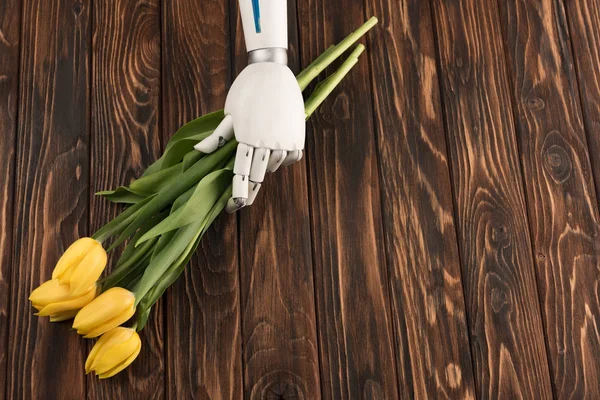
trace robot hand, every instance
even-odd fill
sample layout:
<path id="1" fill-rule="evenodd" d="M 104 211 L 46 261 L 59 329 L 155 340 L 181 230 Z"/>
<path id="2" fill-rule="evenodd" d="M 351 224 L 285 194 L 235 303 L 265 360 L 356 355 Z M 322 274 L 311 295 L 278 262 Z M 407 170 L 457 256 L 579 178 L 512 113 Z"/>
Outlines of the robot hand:
<path id="1" fill-rule="evenodd" d="M 261 187 L 266 171 L 274 172 L 282 165 L 287 165 L 301 160 L 305 142 L 305 117 L 303 97 L 295 77 L 288 67 L 274 62 L 259 62 L 246 67 L 232 85 L 225 104 L 225 118 L 211 136 L 196 145 L 196 150 L 206 153 L 211 153 L 234 137 L 239 142 L 235 161 L 232 196 L 226 208 L 227 212 L 234 212 L 247 205 L 251 205 Z"/>
<path id="2" fill-rule="evenodd" d="M 239 142 L 234 168 L 232 195 L 225 210 L 231 213 L 253 203 L 264 179 L 266 171 L 274 172 L 282 165 L 287 165 L 301 160 L 305 142 L 305 118 L 304 103 L 301 90 L 293 73 L 287 66 L 287 0 L 240 0 L 240 6 L 250 63 L 235 80 L 228 94 L 225 106 L 225 118 L 212 135 L 196 145 L 195 149 L 204 153 L 211 153 L 234 137 Z"/>

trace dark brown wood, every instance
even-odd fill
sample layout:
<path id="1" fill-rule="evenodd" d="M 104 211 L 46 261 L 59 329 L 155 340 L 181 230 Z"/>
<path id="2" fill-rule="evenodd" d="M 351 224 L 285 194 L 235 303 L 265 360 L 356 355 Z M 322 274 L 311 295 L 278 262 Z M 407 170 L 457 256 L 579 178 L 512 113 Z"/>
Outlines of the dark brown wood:
<path id="1" fill-rule="evenodd" d="M 317 303 L 323 398 L 353 398 L 390 399 L 398 397 L 393 326 L 382 227 L 379 180 L 372 109 L 371 87 L 368 56 L 364 56 L 332 95 L 315 114 L 309 123 L 307 154 L 309 173 L 316 295 Z M 301 54 L 303 62 L 307 64 L 332 44 L 337 42 L 365 21 L 364 10 L 360 3 L 347 0 L 318 1 L 308 0 L 298 3 L 300 20 Z"/>
<path id="2" fill-rule="evenodd" d="M 160 106 L 160 16 L 158 0 L 108 0 L 93 2 L 92 91 L 90 184 L 93 193 L 117 187 L 128 183 L 142 174 L 145 168 L 160 156 L 161 148 L 159 124 Z M 164 318 L 160 308 L 155 307 L 148 324 L 141 335 L 143 343 L 141 353 L 131 367 L 110 380 L 100 380 L 91 375 L 87 377 L 89 399 L 99 398 L 114 399 L 121 398 L 158 399 L 164 396 L 165 369 L 164 352 Z M 104 199 L 92 196 L 90 200 L 90 233 L 94 232 L 122 211 L 122 207 L 113 205 Z M 112 256 L 113 264 L 117 258 Z"/>
<path id="3" fill-rule="evenodd" d="M 367 0 L 367 14 L 380 16 L 380 25 L 369 37 L 367 50 L 371 58 L 374 93 L 374 109 L 381 167 L 385 241 L 390 271 L 391 294 L 397 343 L 398 377 L 403 398 L 475 398 L 475 391 L 457 240 L 448 160 L 435 57 L 435 50 L 430 6 L 428 2 L 419 0 L 400 0 L 398 7 L 390 8 L 385 0 Z"/>
<path id="4" fill-rule="evenodd" d="M 242 363 L 241 346 L 237 222 L 235 216 L 222 215 L 202 240 L 200 249 L 183 276 L 167 294 L 167 310 L 168 370 L 167 389 L 170 398 L 225 399 L 242 399 Z M 162 17 L 163 25 L 163 124 L 165 141 L 183 124 L 201 115 L 223 108 L 230 79 L 230 62 L 229 3 L 222 0 L 178 0 L 163 2 Z"/>
<path id="5" fill-rule="evenodd" d="M 442 90 L 448 141 L 452 164 L 452 173 L 465 291 L 478 396 L 482 398 L 551 398 L 552 393 L 538 299 L 525 202 L 512 111 L 498 12 L 495 2 L 488 2 L 485 7 L 475 0 L 455 1 L 433 0 L 436 26 Z"/>
<path id="6" fill-rule="evenodd" d="M 17 127 L 17 104 L 19 65 L 20 14 L 21 4 L 20 0 L 10 0 L 0 2 L 0 150 L 0 205 L 0 396 L 4 396 L 5 381 L 7 373 L 7 359 L 9 340 L 8 336 L 9 332 L 10 285 L 12 256 L 14 189 L 15 147 L 15 135 Z"/>
<path id="7" fill-rule="evenodd" d="M 575 60 L 575 69 L 579 82 L 580 97 L 584 123 L 587 134 L 589 153 L 595 181 L 596 199 L 600 201 L 600 73 L 600 2 L 593 0 L 564 1 L 568 19 L 573 53 Z"/>
<path id="8" fill-rule="evenodd" d="M 598 210 L 586 139 L 578 96 L 578 88 L 571 54 L 567 21 L 562 5 L 552 0 L 535 1 L 519 0 L 514 2 L 499 2 L 514 101 L 518 139 L 525 181 L 531 183 L 525 185 L 533 247 L 538 273 L 538 283 L 554 389 L 557 398 L 600 398 L 600 333 L 594 326 L 600 318 L 600 301 L 597 290 L 600 279 L 600 246 Z"/>
<path id="9" fill-rule="evenodd" d="M 93 196 L 93 192 L 127 183 L 160 155 L 166 141 L 185 122 L 223 106 L 231 81 L 247 63 L 237 0 L 0 0 L 0 396 L 8 399 L 53 398 L 293 399 L 346 398 L 600 398 L 600 299 L 600 201 L 600 5 L 594 0 L 563 1 L 389 0 L 289 0 L 291 68 L 296 72 L 374 13 L 382 21 L 366 38 L 367 52 L 309 123 L 305 161 L 268 176 L 255 204 L 234 216 L 223 214 L 211 228 L 183 277 L 169 290 L 144 331 L 142 356 L 126 371 L 105 382 L 84 375 L 83 364 L 93 342 L 78 338 L 68 323 L 54 324 L 35 316 L 26 298 L 35 287 L 49 278 L 57 259 L 76 238 L 91 234 L 121 209 Z"/>
<path id="10" fill-rule="evenodd" d="M 84 361 L 86 356 L 84 341 L 67 324 L 51 324 L 47 318 L 37 318 L 27 299 L 33 289 L 49 278 L 57 260 L 67 247 L 78 238 L 86 236 L 88 231 L 89 161 L 89 50 L 91 46 L 90 17 L 90 2 L 30 0 L 23 2 L 21 33 L 21 56 L 18 119 L 14 225 L 14 251 L 9 322 L 9 347 L 7 368 L 6 399 L 58 398 L 65 399 L 80 399 L 85 397 Z"/>
<path id="11" fill-rule="evenodd" d="M 306 164 L 302 161 L 292 166 L 282 168 L 274 174 L 268 174 L 254 204 L 240 212 L 240 253 L 244 371 L 244 388 L 246 399 L 318 399 L 322 396 L 319 384 L 319 359 L 316 328 L 316 320 L 310 234 Z M 290 69 L 298 71 L 298 46 L 296 1 L 288 1 L 288 13 L 290 52 Z M 246 51 L 241 28 L 241 21 L 238 14 L 234 31 L 236 40 L 236 72 L 240 72 L 246 63 Z M 231 2 L 237 14 L 237 0 Z"/>

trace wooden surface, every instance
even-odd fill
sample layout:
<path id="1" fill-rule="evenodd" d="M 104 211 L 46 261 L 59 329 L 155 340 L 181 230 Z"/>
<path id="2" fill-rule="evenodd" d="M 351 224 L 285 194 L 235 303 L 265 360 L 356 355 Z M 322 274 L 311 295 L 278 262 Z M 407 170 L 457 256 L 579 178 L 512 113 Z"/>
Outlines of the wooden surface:
<path id="1" fill-rule="evenodd" d="M 373 14 L 381 21 L 364 42 L 368 48 L 356 68 L 309 121 L 305 160 L 268 177 L 255 204 L 234 216 L 222 215 L 212 227 L 184 275 L 155 308 L 143 335 L 143 353 L 128 370 L 105 382 L 84 374 L 83 364 L 91 344 L 77 337 L 67 324 L 53 324 L 34 316 L 27 298 L 32 288 L 48 278 L 58 257 L 71 242 L 94 231 L 120 209 L 92 196 L 95 191 L 129 182 L 157 157 L 176 128 L 200 115 L 222 107 L 230 84 L 247 62 L 236 0 L 0 0 L 0 319 L 0 395 L 8 399 L 255 399 L 600 398 L 600 2 L 596 0 L 482 1 L 472 0 L 289 0 L 290 66 L 296 72 Z"/>

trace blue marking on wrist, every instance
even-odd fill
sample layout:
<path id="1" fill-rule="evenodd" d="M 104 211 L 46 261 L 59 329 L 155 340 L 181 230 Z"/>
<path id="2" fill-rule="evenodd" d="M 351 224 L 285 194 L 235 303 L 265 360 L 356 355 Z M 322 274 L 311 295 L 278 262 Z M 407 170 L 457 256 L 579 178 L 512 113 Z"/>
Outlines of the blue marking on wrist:
<path id="1" fill-rule="evenodd" d="M 261 33 L 260 9 L 259 0 L 252 0 L 252 5 L 253 9 L 254 19 L 256 33 Z"/>

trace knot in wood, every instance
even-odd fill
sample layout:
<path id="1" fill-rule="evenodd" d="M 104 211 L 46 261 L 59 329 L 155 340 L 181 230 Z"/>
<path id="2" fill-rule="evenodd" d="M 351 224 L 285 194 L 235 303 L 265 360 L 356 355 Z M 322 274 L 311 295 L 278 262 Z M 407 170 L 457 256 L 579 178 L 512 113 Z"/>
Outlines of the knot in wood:
<path id="1" fill-rule="evenodd" d="M 77 2 L 75 2 L 73 6 L 73 13 L 76 15 L 74 16 L 78 16 L 82 13 L 83 9 L 83 3 L 79 1 Z"/>
<path id="2" fill-rule="evenodd" d="M 342 91 L 335 99 L 332 107 L 332 111 L 335 116 L 338 120 L 346 120 L 350 119 L 350 101 L 347 94 Z"/>
<path id="3" fill-rule="evenodd" d="M 492 309 L 495 313 L 499 313 L 503 309 L 505 305 L 509 304 L 508 295 L 503 289 L 499 288 L 493 288 L 491 294 L 491 303 Z"/>
<path id="4" fill-rule="evenodd" d="M 552 131 L 547 135 L 542 148 L 543 163 L 546 170 L 552 180 L 557 184 L 561 184 L 568 180 L 572 171 L 572 165 L 570 157 L 567 151 L 566 143 L 558 131 Z"/>
<path id="5" fill-rule="evenodd" d="M 527 106 L 530 110 L 534 110 L 536 111 L 541 110 L 545 107 L 545 103 L 541 98 L 537 97 L 530 97 L 526 99 L 526 102 Z"/>
<path id="6" fill-rule="evenodd" d="M 497 226 L 492 228 L 492 240 L 496 243 L 501 243 L 506 244 L 509 242 L 510 236 L 508 228 L 504 225 L 499 225 Z"/>
<path id="7" fill-rule="evenodd" d="M 264 398 L 272 400 L 298 400 L 306 398 L 301 391 L 301 390 L 295 383 L 287 381 L 280 381 L 278 382 L 273 382 L 267 385 L 263 390 Z"/>

